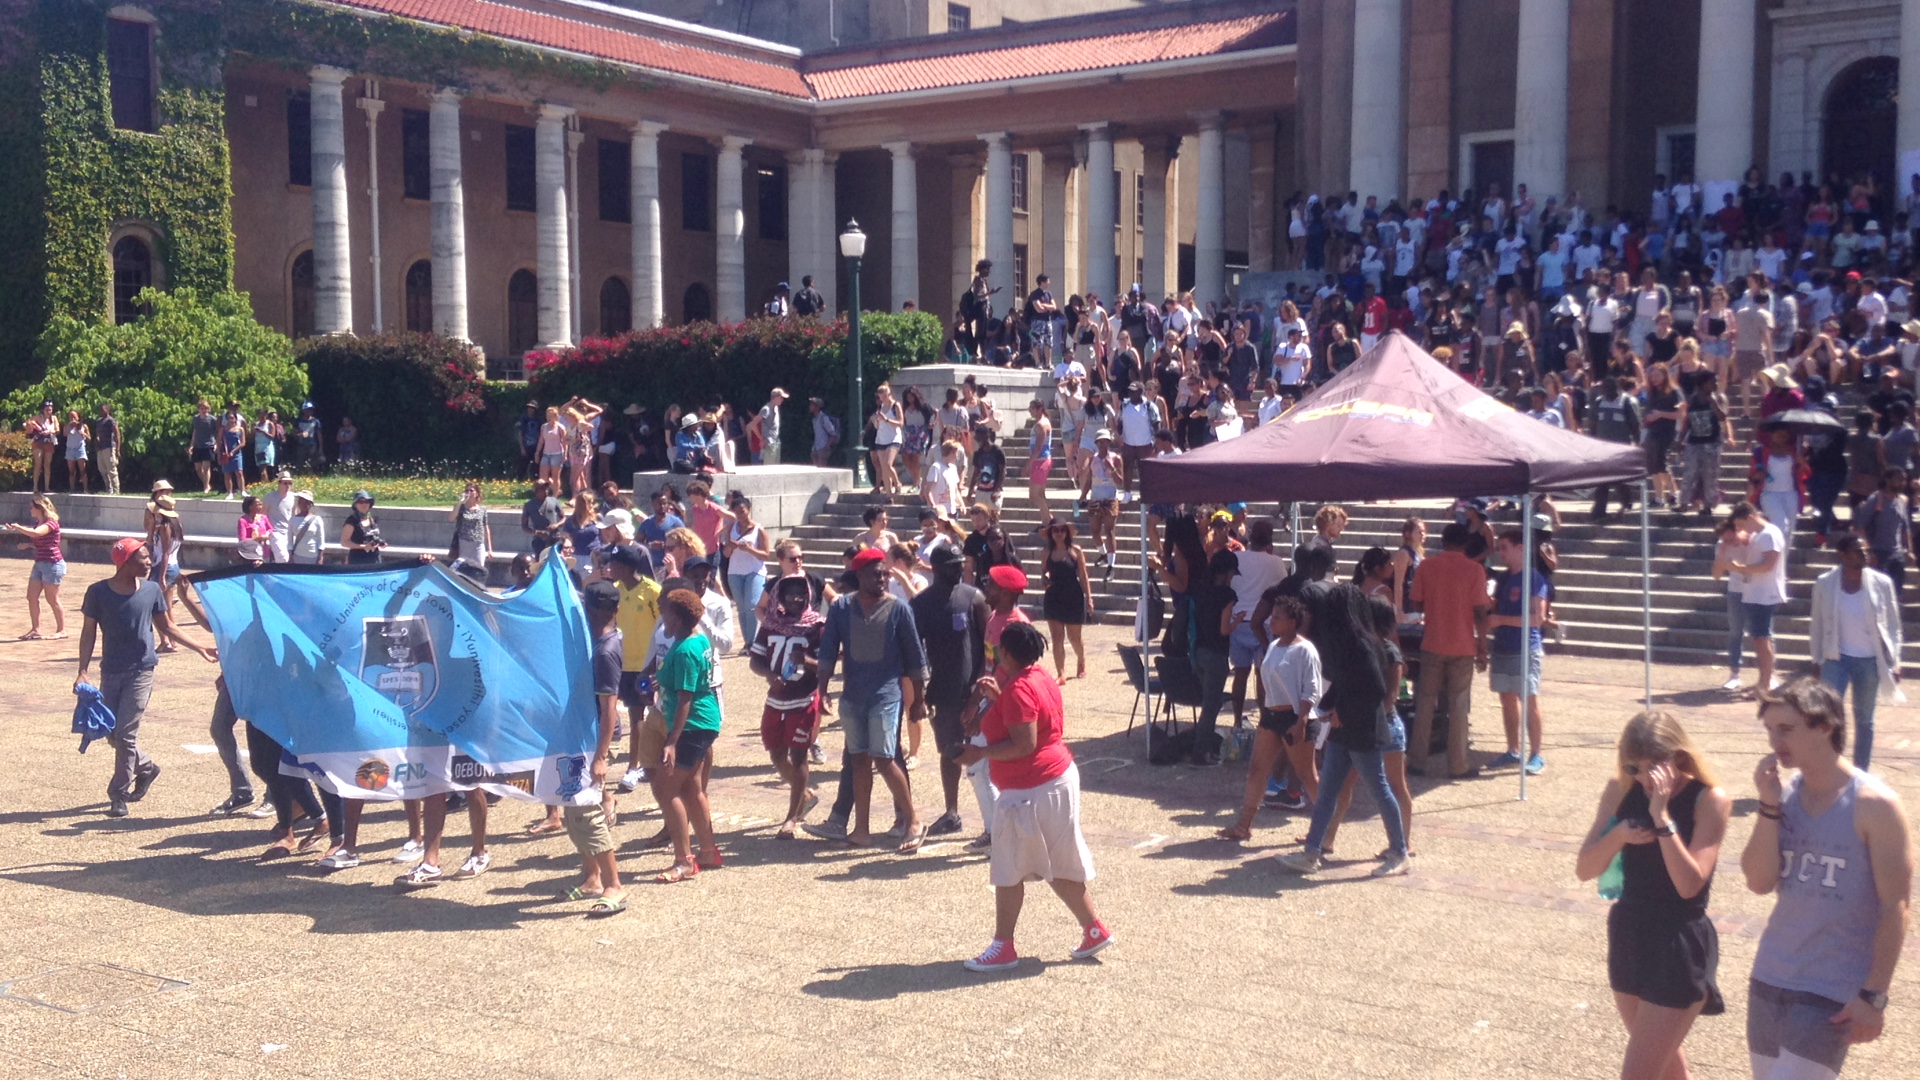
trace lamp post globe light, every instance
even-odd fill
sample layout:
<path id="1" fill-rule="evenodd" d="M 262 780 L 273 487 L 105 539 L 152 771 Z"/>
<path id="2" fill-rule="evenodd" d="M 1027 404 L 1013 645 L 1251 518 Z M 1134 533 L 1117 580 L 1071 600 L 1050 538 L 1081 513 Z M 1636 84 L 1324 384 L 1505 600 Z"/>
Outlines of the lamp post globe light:
<path id="1" fill-rule="evenodd" d="M 867 238 L 854 219 L 850 218 L 845 229 L 838 237 L 841 255 L 848 261 L 849 293 L 849 329 L 848 338 L 849 390 L 850 395 L 845 423 L 846 438 L 855 474 L 856 487 L 863 489 L 869 486 L 866 458 L 860 449 L 865 427 L 860 418 L 864 402 L 862 359 L 860 274 Z"/>

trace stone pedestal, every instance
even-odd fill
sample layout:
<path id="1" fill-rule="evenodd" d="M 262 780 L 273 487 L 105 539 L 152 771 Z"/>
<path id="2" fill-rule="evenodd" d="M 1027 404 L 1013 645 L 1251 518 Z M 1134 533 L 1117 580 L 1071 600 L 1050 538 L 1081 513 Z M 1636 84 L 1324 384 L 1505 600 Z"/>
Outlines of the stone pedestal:
<path id="1" fill-rule="evenodd" d="M 755 522 L 780 537 L 823 509 L 835 494 L 854 488 L 850 470 L 785 464 L 774 466 L 744 465 L 729 473 L 707 474 L 716 500 L 724 503 L 729 492 L 738 490 L 752 501 Z M 648 512 L 651 494 L 668 482 L 684 495 L 687 484 L 696 477 L 691 474 L 650 471 L 633 473 L 632 482 L 635 502 L 641 516 Z"/>
<path id="2" fill-rule="evenodd" d="M 916 387 L 926 402 L 936 410 L 943 406 L 948 388 L 959 388 L 967 377 L 972 376 L 983 394 L 993 402 L 1002 438 L 1028 424 L 1028 404 L 1037 398 L 1050 404 L 1055 393 L 1051 373 L 1030 369 L 1001 368 L 983 365 L 958 365 L 944 364 L 907 368 L 895 373 L 891 380 L 896 400 L 902 397 L 907 386 Z"/>

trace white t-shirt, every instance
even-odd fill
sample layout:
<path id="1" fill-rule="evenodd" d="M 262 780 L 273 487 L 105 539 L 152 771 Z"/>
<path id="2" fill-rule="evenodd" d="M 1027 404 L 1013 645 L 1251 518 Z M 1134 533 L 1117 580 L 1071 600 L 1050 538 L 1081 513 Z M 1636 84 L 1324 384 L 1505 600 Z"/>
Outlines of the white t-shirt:
<path id="1" fill-rule="evenodd" d="M 1770 572 L 1743 574 L 1742 598 L 1747 603 L 1757 605 L 1777 605 L 1785 602 L 1787 595 L 1787 556 L 1785 538 L 1778 526 L 1769 523 L 1752 536 L 1746 548 L 1745 562 L 1749 564 L 1762 562 L 1770 551 L 1780 553 Z"/>
<path id="2" fill-rule="evenodd" d="M 1235 553 L 1238 561 L 1238 573 L 1231 581 L 1236 596 L 1234 612 L 1251 616 L 1261 597 L 1268 589 L 1279 584 L 1287 575 L 1286 561 L 1275 554 L 1250 549 Z"/>
<path id="3" fill-rule="evenodd" d="M 1416 262 L 1417 246 L 1410 236 L 1403 236 L 1395 246 L 1394 272 L 1396 276 L 1404 277 L 1412 273 Z"/>
<path id="4" fill-rule="evenodd" d="M 1576 276 L 1582 276 L 1598 267 L 1603 256 L 1602 248 L 1596 243 L 1583 244 L 1572 249 Z"/>
<path id="5" fill-rule="evenodd" d="M 1265 706 L 1270 709 L 1291 709 L 1297 714 L 1305 711 L 1303 707 L 1308 702 L 1318 703 L 1324 690 L 1317 650 L 1306 638 L 1297 636 L 1291 644 L 1271 642 L 1260 663 L 1260 684 Z"/>
<path id="6" fill-rule="evenodd" d="M 324 519 L 317 513 L 306 515 L 296 515 L 290 519 L 285 537 L 288 559 L 290 563 L 310 565 L 318 563 L 325 544 L 326 528 Z M 276 527 L 276 538 L 283 536 Z"/>
<path id="7" fill-rule="evenodd" d="M 933 506 L 945 509 L 951 514 L 957 514 L 959 506 L 959 475 L 957 466 L 951 463 L 942 463 L 930 467 L 924 482 Z"/>
<path id="8" fill-rule="evenodd" d="M 1874 613 L 1867 583 L 1863 580 L 1858 591 L 1849 594 L 1843 587 L 1836 587 L 1837 610 L 1835 622 L 1838 630 L 1837 646 L 1841 655 L 1859 658 L 1877 657 L 1879 653 L 1878 632 L 1879 623 Z"/>
<path id="9" fill-rule="evenodd" d="M 1587 331 L 1592 334 L 1608 334 L 1614 331 L 1618 310 L 1615 301 L 1610 298 L 1603 301 L 1595 301 L 1589 305 L 1587 313 Z"/>
<path id="10" fill-rule="evenodd" d="M 1562 288 L 1565 283 L 1565 273 L 1568 257 L 1562 252 L 1550 249 L 1538 255 L 1536 262 L 1540 270 L 1540 283 L 1544 288 Z"/>
<path id="11" fill-rule="evenodd" d="M 908 574 L 912 582 L 911 589 L 898 578 L 890 575 L 888 579 L 887 587 L 889 594 L 904 603 L 911 601 L 914 594 L 926 587 L 927 583 L 925 576 L 916 571 L 912 571 Z"/>
<path id="12" fill-rule="evenodd" d="M 1260 425 L 1265 425 L 1282 414 L 1287 404 L 1287 399 L 1282 395 L 1274 395 L 1263 398 L 1257 409 L 1257 420 Z"/>
<path id="13" fill-rule="evenodd" d="M 737 546 L 728 557 L 727 573 L 734 575 L 749 575 L 764 571 L 764 562 L 760 557 Z M 737 521 L 727 527 L 726 536 L 730 542 L 745 542 L 765 547 L 766 537 L 762 528 L 756 525 L 751 528 L 743 530 Z"/>
<path id="14" fill-rule="evenodd" d="M 1311 348 L 1303 342 L 1298 344 L 1281 344 L 1275 353 L 1274 365 L 1278 381 L 1281 385 L 1296 385 L 1305 381 L 1305 372 L 1311 360 Z"/>
<path id="15" fill-rule="evenodd" d="M 1888 305 L 1885 297 L 1876 291 L 1862 293 L 1856 304 L 1856 309 L 1866 316 L 1869 328 L 1885 323 L 1888 313 Z"/>
<path id="16" fill-rule="evenodd" d="M 1497 263 L 1497 273 L 1501 276 L 1511 275 L 1516 272 L 1520 253 L 1526 245 L 1525 241 L 1516 236 L 1501 239 L 1496 245 Z"/>
<path id="17" fill-rule="evenodd" d="M 1083 365 L 1075 360 L 1068 360 L 1054 364 L 1053 377 L 1057 383 L 1062 382 L 1070 376 L 1076 377 L 1085 380 L 1087 373 Z"/>
<path id="18" fill-rule="evenodd" d="M 1138 447 L 1152 445 L 1153 435 L 1159 423 L 1158 407 L 1152 402 L 1143 400 L 1137 404 L 1131 401 L 1124 402 L 1119 409 L 1121 443 L 1125 445 Z"/>
<path id="19" fill-rule="evenodd" d="M 1763 248 L 1756 251 L 1753 256 L 1755 267 L 1773 281 L 1781 280 L 1787 254 L 1784 249 L 1776 248 Z"/>

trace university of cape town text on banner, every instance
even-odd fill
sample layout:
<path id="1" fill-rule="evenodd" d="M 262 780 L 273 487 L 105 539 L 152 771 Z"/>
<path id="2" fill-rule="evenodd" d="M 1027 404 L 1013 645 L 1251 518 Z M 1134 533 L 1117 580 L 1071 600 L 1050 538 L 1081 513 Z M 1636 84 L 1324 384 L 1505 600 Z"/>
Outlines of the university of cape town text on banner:
<path id="1" fill-rule="evenodd" d="M 463 585 L 436 563 L 370 568 L 239 568 L 195 575 L 190 579 L 206 606 L 221 654 L 221 666 L 237 713 L 280 742 L 304 772 L 346 798 L 399 799 L 473 788 L 550 804 L 598 801 L 586 768 L 598 736 L 588 629 L 568 575 L 558 560 L 548 560 L 527 590 L 504 598 L 484 595 Z"/>

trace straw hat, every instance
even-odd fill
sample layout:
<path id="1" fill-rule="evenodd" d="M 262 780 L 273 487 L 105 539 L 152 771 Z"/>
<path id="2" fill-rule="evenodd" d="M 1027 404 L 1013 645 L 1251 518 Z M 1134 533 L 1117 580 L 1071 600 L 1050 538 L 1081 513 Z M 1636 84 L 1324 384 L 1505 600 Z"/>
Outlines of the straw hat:
<path id="1" fill-rule="evenodd" d="M 1525 324 L 1519 321 L 1515 321 L 1509 325 L 1506 331 L 1506 336 L 1511 337 L 1517 335 L 1522 337 L 1526 336 L 1527 330 Z"/>
<path id="2" fill-rule="evenodd" d="M 1799 385 L 1785 363 L 1777 363 L 1761 371 L 1760 376 L 1768 381 L 1774 388 L 1789 389 L 1798 389 Z"/>

